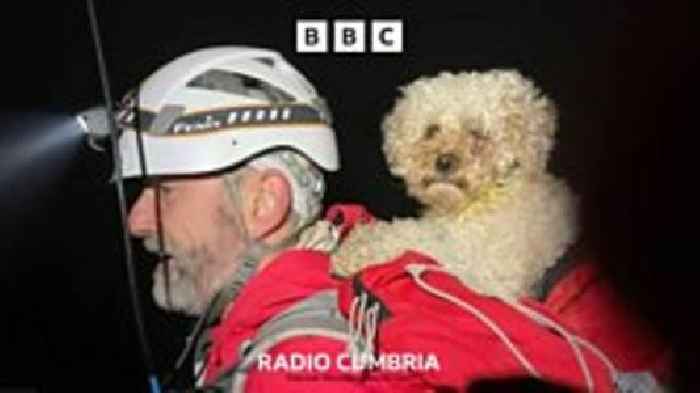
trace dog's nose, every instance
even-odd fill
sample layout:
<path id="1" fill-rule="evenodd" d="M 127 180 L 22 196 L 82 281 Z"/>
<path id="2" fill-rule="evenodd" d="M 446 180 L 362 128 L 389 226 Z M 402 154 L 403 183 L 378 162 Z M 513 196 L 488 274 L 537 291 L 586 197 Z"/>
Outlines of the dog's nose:
<path id="1" fill-rule="evenodd" d="M 457 164 L 457 156 L 451 153 L 445 153 L 447 154 L 442 154 L 438 156 L 435 163 L 435 167 L 437 171 L 443 173 L 443 174 L 452 172 L 456 168 Z"/>

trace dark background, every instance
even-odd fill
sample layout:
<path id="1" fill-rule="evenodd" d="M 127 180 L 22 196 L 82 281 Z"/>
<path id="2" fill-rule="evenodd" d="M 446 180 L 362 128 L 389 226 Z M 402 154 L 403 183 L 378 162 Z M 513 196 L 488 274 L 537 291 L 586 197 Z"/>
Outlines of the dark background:
<path id="1" fill-rule="evenodd" d="M 698 372 L 697 301 L 694 243 L 696 178 L 693 145 L 697 112 L 694 96 L 697 79 L 697 42 L 692 38 L 693 10 L 683 3 L 518 1 L 441 2 L 275 1 L 263 1 L 179 2 L 98 1 L 96 6 L 115 100 L 162 64 L 193 49 L 221 43 L 275 48 L 304 72 L 331 103 L 341 148 L 343 170 L 330 178 L 328 202 L 351 201 L 364 203 L 380 217 L 414 214 L 416 206 L 404 196 L 400 182 L 388 176 L 381 153 L 379 123 L 397 96 L 397 86 L 438 71 L 503 67 L 517 68 L 532 78 L 560 105 L 560 131 L 551 169 L 568 179 L 584 200 L 585 243 L 614 274 L 622 294 L 676 347 L 679 390 L 690 389 Z M 29 149 L 30 141 L 46 138 L 44 122 L 103 102 L 84 2 L 74 1 L 53 5 L 47 3 L 13 4 L 2 16 L 3 105 L 0 137 L 0 321 L 0 387 L 29 387 L 44 391 L 145 391 L 146 377 L 129 302 L 117 206 L 113 188 L 107 182 L 110 160 L 75 143 L 57 144 L 43 150 Z M 395 18 L 404 20 L 404 54 L 383 55 L 294 54 L 294 22 L 300 18 Z M 159 372 L 167 371 L 183 344 L 190 321 L 158 311 L 150 300 L 150 263 L 140 250 L 137 255 L 148 332 Z M 138 191 L 130 185 L 130 199 Z"/>

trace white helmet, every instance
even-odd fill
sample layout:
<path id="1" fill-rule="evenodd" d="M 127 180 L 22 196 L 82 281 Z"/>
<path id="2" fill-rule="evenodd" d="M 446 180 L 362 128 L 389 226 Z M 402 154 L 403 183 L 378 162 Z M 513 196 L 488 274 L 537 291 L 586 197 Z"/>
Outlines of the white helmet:
<path id="1" fill-rule="evenodd" d="M 262 152 L 282 147 L 287 147 L 297 150 L 323 169 L 334 171 L 339 167 L 336 139 L 331 124 L 331 116 L 323 100 L 304 76 L 282 58 L 280 54 L 272 50 L 227 46 L 198 50 L 182 56 L 163 66 L 142 83 L 136 94 L 127 95 L 117 117 L 123 129 L 119 142 L 122 160 L 122 177 L 134 177 L 142 174 L 137 127 L 141 130 L 145 168 L 148 176 L 200 174 L 230 167 Z"/>

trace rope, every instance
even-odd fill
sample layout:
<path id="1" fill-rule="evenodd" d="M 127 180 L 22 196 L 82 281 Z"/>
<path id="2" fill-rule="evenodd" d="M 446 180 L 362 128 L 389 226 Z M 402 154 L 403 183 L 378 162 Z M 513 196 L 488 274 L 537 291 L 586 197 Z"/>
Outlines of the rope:
<path id="1" fill-rule="evenodd" d="M 572 349 L 577 362 L 581 370 L 589 392 L 594 392 L 595 384 L 588 364 L 580 348 L 582 346 L 591 351 L 607 368 L 612 380 L 618 372 L 612 362 L 600 349 L 590 342 L 571 333 L 558 323 L 526 305 L 511 301 L 505 301 L 514 309 L 543 326 L 553 329 L 563 337 Z M 420 275 L 427 270 L 432 270 L 449 274 L 439 267 L 413 264 L 406 266 L 406 270 L 410 273 L 417 285 L 429 293 L 444 300 L 448 301 L 466 310 L 479 319 L 491 329 L 509 349 L 523 366 L 535 377 L 539 377 L 537 372 L 501 329 L 495 323 L 473 306 L 445 292 L 433 287 L 422 279 Z"/>
<path id="2" fill-rule="evenodd" d="M 577 362 L 581 370 L 589 392 L 594 392 L 595 386 L 590 370 L 583 354 L 574 338 L 575 337 L 560 325 L 536 311 L 524 305 L 514 302 L 508 302 L 511 306 L 523 314 L 542 325 L 551 328 L 564 337 L 574 353 Z"/>
<path id="3" fill-rule="evenodd" d="M 363 293 L 359 296 L 355 296 L 351 302 L 348 320 L 350 341 L 348 344 L 348 350 L 353 360 L 353 364 L 359 363 L 363 369 L 367 367 L 368 363 L 373 365 L 374 355 L 374 341 L 376 337 L 377 329 L 377 324 L 380 306 L 377 302 L 367 309 L 367 294 Z M 364 331 L 365 337 L 361 337 Z"/>
<path id="4" fill-rule="evenodd" d="M 540 378 L 540 374 L 525 356 L 521 352 L 499 326 L 492 320 L 475 307 L 460 299 L 452 295 L 430 285 L 421 278 L 422 273 L 431 268 L 425 265 L 413 264 L 408 264 L 406 269 L 418 286 L 434 296 L 454 304 L 468 312 L 474 316 L 487 326 L 504 344 L 510 351 L 516 359 L 528 372 L 532 376 L 536 378 Z M 443 272 L 440 268 L 435 270 Z"/>

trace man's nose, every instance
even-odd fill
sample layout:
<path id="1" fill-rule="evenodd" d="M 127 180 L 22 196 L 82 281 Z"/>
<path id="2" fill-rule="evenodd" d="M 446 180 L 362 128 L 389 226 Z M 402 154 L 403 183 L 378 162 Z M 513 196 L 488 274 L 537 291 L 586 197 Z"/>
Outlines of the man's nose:
<path id="1" fill-rule="evenodd" d="M 140 238 L 146 237 L 155 233 L 156 229 L 156 222 L 153 190 L 147 189 L 142 192 L 132 207 L 128 219 L 128 228 L 131 235 Z"/>

